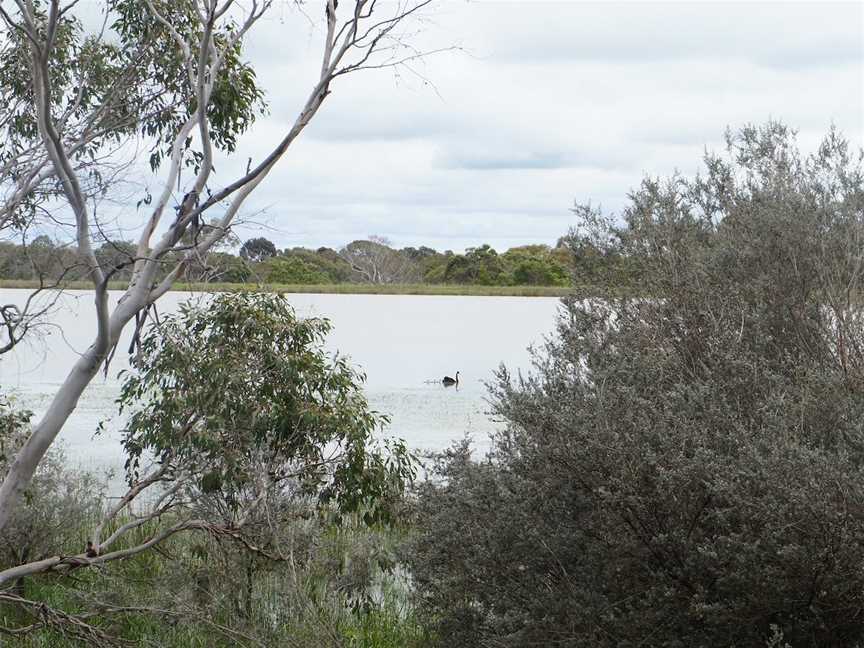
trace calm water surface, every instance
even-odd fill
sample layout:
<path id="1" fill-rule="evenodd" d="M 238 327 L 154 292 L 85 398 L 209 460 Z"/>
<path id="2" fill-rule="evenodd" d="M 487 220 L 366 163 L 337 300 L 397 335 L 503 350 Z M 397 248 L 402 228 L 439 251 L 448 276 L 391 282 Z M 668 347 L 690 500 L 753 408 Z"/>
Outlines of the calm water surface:
<path id="1" fill-rule="evenodd" d="M 487 414 L 485 383 L 502 361 L 512 370 L 530 368 L 528 346 L 539 342 L 553 330 L 558 299 L 550 298 L 298 294 L 288 296 L 299 315 L 329 317 L 334 327 L 327 343 L 327 349 L 345 354 L 367 377 L 365 388 L 372 407 L 391 416 L 391 423 L 384 435 L 404 438 L 413 449 L 440 449 L 469 432 L 479 449 L 487 446 L 487 434 L 496 427 Z M 0 385 L 16 394 L 19 400 L 39 416 L 79 353 L 89 346 L 95 321 L 90 293 L 72 292 L 65 296 L 51 320 L 59 325 L 0 359 Z M 60 437 L 71 461 L 87 469 L 120 468 L 123 462 L 119 441 L 122 421 L 117 420 L 114 402 L 119 392 L 118 372 L 128 366 L 124 352 L 131 333 L 128 328 L 107 377 L 97 377 L 85 393 Z M 202 294 L 168 293 L 159 303 L 159 313 L 173 312 L 184 299 L 207 299 Z M 27 290 L 0 290 L 1 303 L 20 303 L 26 298 Z M 444 388 L 439 381 L 445 375 L 453 375 L 460 370 L 460 389 Z M 99 421 L 108 420 L 106 433 L 93 437 Z M 112 294 L 112 302 L 118 300 L 120 292 Z"/>

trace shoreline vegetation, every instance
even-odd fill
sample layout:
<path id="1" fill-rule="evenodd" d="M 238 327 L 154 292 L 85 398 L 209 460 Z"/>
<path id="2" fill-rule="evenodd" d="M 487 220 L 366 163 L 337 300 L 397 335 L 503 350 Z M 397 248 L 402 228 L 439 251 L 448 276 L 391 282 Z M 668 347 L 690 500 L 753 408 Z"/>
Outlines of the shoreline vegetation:
<path id="1" fill-rule="evenodd" d="M 467 249 L 464 253 L 442 252 L 424 246 L 397 248 L 381 237 L 353 241 L 339 249 L 322 247 L 311 249 L 299 247 L 278 249 L 274 243 L 262 237 L 246 240 L 236 254 L 227 250 L 213 251 L 188 263 L 173 290 L 226 292 L 249 291 L 287 293 L 563 297 L 574 293 L 589 296 L 626 293 L 638 284 L 638 272 L 617 251 L 572 230 L 553 245 L 516 246 L 500 253 L 488 245 Z M 0 287 L 31 289 L 59 286 L 65 289 L 91 289 L 91 284 L 73 250 L 43 234 L 31 240 L 0 241 Z M 102 270 L 112 278 L 108 288 L 125 290 L 132 278 L 138 248 L 129 241 L 105 239 L 94 252 Z M 158 283 L 166 278 L 168 269 L 180 260 L 173 257 L 158 268 L 152 280 Z"/>
<path id="2" fill-rule="evenodd" d="M 236 283 L 222 282 L 178 282 L 172 288 L 172 292 L 245 292 L 252 291 L 282 293 L 293 293 L 371 295 L 477 296 L 505 297 L 562 297 L 572 293 L 586 290 L 590 293 L 608 291 L 608 287 L 536 286 L 507 286 L 452 284 L 371 284 L 351 283 L 329 284 Z M 0 289 L 37 289 L 41 286 L 38 280 L 0 279 Z M 65 290 L 87 290 L 93 287 L 88 281 L 68 281 L 59 286 Z M 109 282 L 109 290 L 124 290 L 129 286 L 125 281 Z"/>

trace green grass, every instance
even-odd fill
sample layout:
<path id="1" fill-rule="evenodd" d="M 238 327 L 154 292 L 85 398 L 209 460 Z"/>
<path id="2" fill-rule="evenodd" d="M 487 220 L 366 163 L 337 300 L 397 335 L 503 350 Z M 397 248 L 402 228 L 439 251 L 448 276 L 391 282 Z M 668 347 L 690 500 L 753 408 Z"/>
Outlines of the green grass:
<path id="1" fill-rule="evenodd" d="M 247 612 L 236 598 L 243 585 L 242 559 L 232 544 L 222 544 L 200 533 L 180 534 L 160 545 L 159 551 L 151 551 L 96 569 L 82 569 L 71 575 L 41 575 L 25 579 L 23 596 L 74 614 L 94 609 L 82 603 L 82 599 L 103 600 L 115 605 L 129 605 L 173 610 L 176 614 L 127 613 L 90 618 L 90 622 L 104 632 L 135 645 L 174 648 L 218 648 L 270 646 L 317 648 L 421 648 L 430 644 L 431 636 L 414 612 L 405 579 L 395 572 L 380 570 L 374 559 L 380 553 L 392 556 L 406 529 L 367 527 L 355 519 L 342 526 L 317 526 L 307 545 L 299 531 L 298 564 L 256 562 L 252 603 Z M 88 644 L 65 635 L 60 627 L 50 627 L 17 637 L 9 644 L 26 648 L 77 648 Z M 350 583 L 365 582 L 366 569 L 378 595 L 360 608 L 351 604 Z M 31 624 L 34 618 L 12 604 L 0 604 L 0 624 L 13 627 Z M 143 541 L 156 529 L 148 524 L 131 532 L 130 544 Z M 209 574 L 205 591 L 200 590 L 201 574 Z M 360 582 L 352 576 L 352 564 L 359 565 Z M 6 646 L 4 636 L 0 633 L 0 646 Z"/>
<path id="2" fill-rule="evenodd" d="M 289 293 L 344 294 L 419 295 L 487 296 L 554 297 L 560 297 L 570 293 L 573 288 L 553 286 L 497 286 L 442 284 L 401 284 L 379 285 L 354 283 L 332 284 L 303 284 L 205 283 L 189 283 L 179 282 L 174 285 L 173 290 L 183 292 L 246 291 L 261 291 Z M 24 280 L 0 279 L 0 288 L 34 289 L 40 287 L 37 280 Z M 87 290 L 93 287 L 88 281 L 71 281 L 63 284 L 64 289 L 76 290 Z M 124 282 L 109 282 L 109 289 L 124 290 L 128 284 Z"/>

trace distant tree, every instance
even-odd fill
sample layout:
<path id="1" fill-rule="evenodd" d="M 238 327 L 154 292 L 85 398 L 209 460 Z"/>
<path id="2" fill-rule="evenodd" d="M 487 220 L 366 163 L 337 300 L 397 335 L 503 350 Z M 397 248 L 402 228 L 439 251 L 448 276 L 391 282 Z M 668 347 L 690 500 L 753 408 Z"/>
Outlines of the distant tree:
<path id="1" fill-rule="evenodd" d="M 575 296 L 565 300 L 557 335 L 535 357 L 535 375 L 515 377 L 502 370 L 493 391 L 494 413 L 506 423 L 486 460 L 474 461 L 464 443 L 443 454 L 420 494 L 410 564 L 419 599 L 443 646 L 467 647 L 564 645 L 573 647 L 700 646 L 856 646 L 864 642 L 864 571 L 864 313 L 861 245 L 864 240 L 864 156 L 832 131 L 814 155 L 803 158 L 791 133 L 780 124 L 771 124 L 729 136 L 728 156 L 708 156 L 703 177 L 644 181 L 617 222 L 599 223 L 593 239 L 615 238 L 623 254 L 638 263 L 645 298 Z"/>
<path id="2" fill-rule="evenodd" d="M 424 273 L 423 278 L 424 282 L 431 284 L 436 284 L 445 283 L 445 275 L 447 267 L 446 257 L 445 259 L 430 265 Z"/>
<path id="3" fill-rule="evenodd" d="M 51 249 L 55 247 L 54 243 L 50 237 L 44 234 L 38 236 L 30 243 L 30 247 L 35 248 Z"/>
<path id="4" fill-rule="evenodd" d="M 0 278 L 42 280 L 47 285 L 52 285 L 65 272 L 68 279 L 80 278 L 81 274 L 80 269 L 74 267 L 76 263 L 74 256 L 66 247 L 58 245 L 47 235 L 39 235 L 29 241 L 26 234 L 18 237 L 19 242 L 5 241 L 0 243 Z"/>
<path id="5" fill-rule="evenodd" d="M 417 267 L 406 254 L 392 248 L 388 238 L 376 236 L 370 236 L 369 240 L 359 240 L 351 242 L 340 251 L 340 255 L 351 267 L 356 280 L 367 283 L 377 284 L 408 283 L 418 278 Z"/>
<path id="6" fill-rule="evenodd" d="M 187 279 L 198 282 L 246 283 L 253 279 L 253 271 L 249 263 L 240 257 L 226 252 L 211 252 L 199 259 L 188 268 L 186 274 Z"/>
<path id="7" fill-rule="evenodd" d="M 405 248 L 401 251 L 409 257 L 412 261 L 419 261 L 440 256 L 440 253 L 434 249 L 426 246 L 420 246 L 419 248 L 409 247 Z"/>
<path id="8" fill-rule="evenodd" d="M 131 275 L 135 260 L 137 251 L 137 246 L 131 242 L 125 241 L 105 241 L 96 251 L 96 256 L 100 263 L 105 269 L 106 273 L 110 275 L 112 280 L 128 279 Z"/>
<path id="9" fill-rule="evenodd" d="M 495 250 L 487 244 L 478 247 L 467 249 L 464 255 L 453 255 L 448 261 L 443 278 L 448 283 L 488 285 L 495 285 L 506 283 L 506 270 L 503 262 Z"/>
<path id="10" fill-rule="evenodd" d="M 502 255 L 502 259 L 510 276 L 510 284 L 519 285 L 566 286 L 570 284 L 570 270 L 555 257 L 547 245 L 528 245 L 510 249 Z"/>
<path id="11" fill-rule="evenodd" d="M 315 266 L 306 262 L 298 256 L 292 256 L 273 257 L 266 261 L 260 270 L 266 282 L 284 284 L 327 284 L 332 283 L 330 277 Z"/>
<path id="12" fill-rule="evenodd" d="M 269 240 L 263 237 L 258 237 L 247 240 L 241 247 L 239 253 L 241 258 L 255 263 L 261 262 L 271 257 L 276 256 L 277 250 L 274 244 Z"/>
<path id="13" fill-rule="evenodd" d="M 349 264 L 333 249 L 323 247 L 314 251 L 303 248 L 294 248 L 290 250 L 285 250 L 282 255 L 286 258 L 295 257 L 300 259 L 317 273 L 324 275 L 325 281 L 316 283 L 343 283 L 351 281 L 352 275 L 352 270 Z"/>
<path id="14" fill-rule="evenodd" d="M 337 251 L 331 248 L 325 247 L 322 246 L 315 250 L 316 256 L 336 264 L 343 264 L 344 261 Z"/>
<path id="15" fill-rule="evenodd" d="M 560 237 L 554 246 L 550 251 L 550 255 L 562 266 L 568 269 L 571 275 L 572 275 L 575 266 L 573 253 L 567 242 L 566 237 Z"/>
<path id="16" fill-rule="evenodd" d="M 517 261 L 512 272 L 512 284 L 517 285 L 562 286 L 568 286 L 570 282 L 566 269 L 548 259 L 538 258 L 527 258 Z"/>
<path id="17" fill-rule="evenodd" d="M 404 248 L 402 251 L 415 266 L 415 276 L 414 280 L 421 280 L 427 283 L 443 283 L 443 275 L 446 268 L 447 259 L 445 255 L 432 248 L 425 246 L 420 246 L 419 248 L 409 247 Z"/>

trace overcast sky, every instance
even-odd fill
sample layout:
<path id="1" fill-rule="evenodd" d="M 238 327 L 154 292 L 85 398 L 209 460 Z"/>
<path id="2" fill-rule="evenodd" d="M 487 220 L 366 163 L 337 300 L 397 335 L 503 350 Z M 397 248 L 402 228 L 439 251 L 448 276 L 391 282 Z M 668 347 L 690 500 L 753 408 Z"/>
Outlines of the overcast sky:
<path id="1" fill-rule="evenodd" d="M 571 204 L 590 200 L 616 212 L 643 176 L 696 171 L 705 148 L 720 149 L 724 128 L 776 118 L 799 130 L 801 146 L 810 150 L 833 123 L 858 145 L 864 134 L 864 11 L 862 3 L 669 3 L 497 2 L 441 0 L 421 40 L 425 46 L 460 45 L 466 50 L 428 58 L 422 72 L 429 82 L 385 71 L 367 72 L 338 80 L 322 110 L 283 161 L 247 203 L 246 214 L 263 227 L 240 230 L 243 239 L 259 231 L 280 246 L 336 247 L 371 234 L 389 237 L 397 246 L 420 245 L 457 250 L 487 242 L 500 249 L 527 243 L 552 243 L 572 225 Z M 262 156 L 293 119 L 313 82 L 320 55 L 321 33 L 284 3 L 254 30 L 246 50 L 267 93 L 271 111 L 242 141 L 238 162 L 223 161 L 216 170 L 224 172 Z"/>

